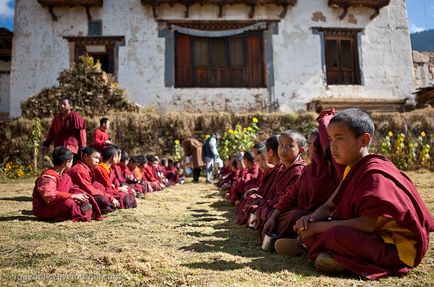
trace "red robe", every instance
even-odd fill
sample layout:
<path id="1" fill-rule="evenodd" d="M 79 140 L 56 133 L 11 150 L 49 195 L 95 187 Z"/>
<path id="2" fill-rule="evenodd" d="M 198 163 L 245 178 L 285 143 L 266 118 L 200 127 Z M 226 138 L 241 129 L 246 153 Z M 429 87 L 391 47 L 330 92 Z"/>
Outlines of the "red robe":
<path id="1" fill-rule="evenodd" d="M 93 140 L 94 144 L 94 146 L 97 150 L 101 152 L 104 146 L 106 141 L 109 140 L 109 136 L 107 132 L 103 129 L 99 127 L 95 131 Z"/>
<path id="2" fill-rule="evenodd" d="M 66 147 L 75 154 L 77 154 L 80 146 L 86 146 L 86 124 L 84 120 L 78 113 L 74 111 L 70 111 L 64 120 L 62 112 L 58 114 L 54 117 L 51 126 L 45 142 L 49 146 L 52 142 L 55 147 L 60 146 Z"/>
<path id="3" fill-rule="evenodd" d="M 275 181 L 275 178 L 279 169 L 280 162 L 273 167 L 268 169 L 262 173 L 262 178 L 261 183 L 257 191 L 249 196 L 244 198 L 241 202 L 237 210 L 237 223 L 241 225 L 246 223 L 250 215 L 250 206 L 259 204 L 260 200 L 264 198 L 272 187 Z"/>
<path id="4" fill-rule="evenodd" d="M 281 164 L 277 172 L 276 179 L 275 183 L 269 192 L 268 191 L 267 197 L 263 198 L 255 210 L 251 210 L 251 212 L 255 212 L 258 218 L 259 226 L 260 231 L 263 226 L 268 219 L 271 214 L 274 210 L 274 206 L 280 199 L 284 195 L 286 190 L 290 189 L 298 180 L 305 166 L 305 162 L 303 160 L 299 160 L 294 162 L 294 163 L 287 167 L 283 164 Z"/>
<path id="5" fill-rule="evenodd" d="M 119 163 L 113 170 L 113 175 L 112 175 L 119 183 L 118 187 L 121 183 L 126 184 L 137 192 L 144 193 L 143 188 L 143 186 L 138 183 L 131 183 L 133 182 L 127 180 L 128 176 L 129 179 L 131 177 L 132 173 L 130 173 L 128 167 L 123 164 Z M 127 175 L 127 176 L 126 178 L 125 175 Z"/>
<path id="6" fill-rule="evenodd" d="M 91 221 L 92 219 L 101 220 L 103 218 L 100 211 L 93 198 L 90 195 L 89 200 L 82 203 L 79 203 L 71 198 L 72 194 L 79 193 L 85 193 L 73 184 L 68 174 L 59 175 L 53 170 L 50 169 L 43 172 L 36 181 L 32 197 L 33 207 L 33 214 L 41 220 L 58 221 L 71 220 L 75 222 L 78 221 Z M 81 206 L 88 203 L 92 203 L 92 209 L 85 211 L 81 211 Z"/>
<path id="7" fill-rule="evenodd" d="M 112 180 L 110 176 L 110 174 L 105 168 L 100 165 L 99 165 L 95 168 L 94 172 L 94 176 L 95 180 L 105 187 L 107 192 L 109 193 L 115 198 L 119 201 L 121 209 L 126 208 L 132 208 L 136 207 L 136 201 L 134 197 L 129 194 L 127 194 L 118 191 L 118 187 L 113 187 L 112 184 Z"/>
<path id="8" fill-rule="evenodd" d="M 244 169 L 244 172 L 242 172 L 241 176 L 237 181 L 236 183 L 231 186 L 231 189 L 229 193 L 229 198 L 233 205 L 237 201 L 241 200 L 243 196 L 244 192 L 246 192 L 248 188 L 254 188 L 258 186 L 257 183 L 258 176 L 260 175 L 260 171 L 259 166 L 255 163 L 252 167 L 248 169 Z"/>
<path id="9" fill-rule="evenodd" d="M 178 183 L 179 179 L 179 174 L 178 169 L 174 166 L 170 167 L 172 168 L 167 167 L 165 168 L 166 178 L 173 184 L 174 184 Z"/>
<path id="10" fill-rule="evenodd" d="M 343 174 L 344 166 L 338 165 L 332 158 L 330 152 L 330 145 L 327 132 L 327 128 L 331 119 L 335 115 L 334 110 L 328 110 L 322 112 L 317 118 L 319 134 L 314 143 L 314 149 L 311 153 L 311 163 L 306 167 L 297 183 L 290 189 L 285 194 L 275 206 L 281 213 L 276 220 L 276 226 L 274 232 L 280 237 L 295 237 L 298 235 L 293 231 L 293 226 L 300 217 L 312 212 L 324 203 L 328 199 L 338 186 Z"/>
<path id="11" fill-rule="evenodd" d="M 141 169 L 143 179 L 147 181 L 151 186 L 153 190 L 157 190 L 158 191 L 162 189 L 160 185 L 160 182 L 156 175 L 155 170 L 149 165 L 148 164 L 145 168 Z"/>
<path id="12" fill-rule="evenodd" d="M 429 232 L 434 230 L 434 221 L 412 182 L 406 175 L 401 172 L 387 159 L 378 155 L 368 155 L 357 162 L 351 169 L 343 181 L 338 193 L 334 200 L 336 207 L 332 215 L 333 220 L 357 218 L 363 216 L 376 218 L 381 217 L 395 221 L 399 226 L 411 231 L 416 241 L 416 255 L 413 266 L 418 266 L 429 247 Z M 321 253 L 326 252 L 332 255 L 338 263 L 342 264 L 347 269 L 361 276 L 371 279 L 375 279 L 389 275 L 404 275 L 411 269 L 399 259 L 397 249 L 394 244 L 386 244 L 380 236 L 384 232 L 377 228 L 371 233 L 361 232 L 347 227 L 337 226 L 321 234 L 305 239 L 304 243 L 308 247 L 310 259 L 314 259 Z"/>
<path id="13" fill-rule="evenodd" d="M 113 201 L 113 196 L 108 192 L 104 186 L 94 180 L 94 175 L 92 170 L 88 166 L 83 163 L 79 161 L 71 168 L 68 172 L 74 184 L 78 185 L 77 186 L 88 194 L 94 197 L 99 207 L 103 213 L 113 212 L 115 209 L 112 203 Z"/>

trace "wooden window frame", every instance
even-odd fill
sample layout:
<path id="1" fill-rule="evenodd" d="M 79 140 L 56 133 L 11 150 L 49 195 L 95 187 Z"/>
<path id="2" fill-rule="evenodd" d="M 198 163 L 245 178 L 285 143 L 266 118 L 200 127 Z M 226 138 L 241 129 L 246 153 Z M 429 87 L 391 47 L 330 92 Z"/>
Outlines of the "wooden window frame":
<path id="1" fill-rule="evenodd" d="M 224 39 L 226 54 L 226 62 L 224 66 L 214 66 L 212 62 L 212 41 L 213 37 L 200 37 L 207 39 L 207 45 L 208 53 L 207 66 L 199 67 L 207 70 L 207 76 L 208 78 L 205 84 L 199 81 L 199 74 L 194 70 L 198 68 L 195 64 L 194 59 L 195 48 L 194 47 L 195 39 L 200 38 L 195 36 L 187 36 L 190 38 L 189 42 L 190 55 L 188 55 L 190 64 L 188 68 L 190 72 L 191 83 L 181 83 L 176 75 L 174 88 L 262 88 L 266 87 L 265 73 L 264 36 L 264 31 L 260 30 L 261 31 L 248 31 L 238 35 L 220 37 Z M 249 71 L 248 67 L 249 63 L 248 54 L 248 37 L 253 35 L 259 39 L 260 77 L 260 84 L 254 84 L 252 79 L 250 83 L 249 80 L 253 77 L 248 75 Z M 243 56 L 243 66 L 232 66 L 231 61 L 230 40 L 233 38 L 242 38 Z M 213 75 L 217 75 L 219 70 L 227 73 L 228 78 L 226 84 L 213 83 Z M 242 69 L 242 83 L 231 83 L 229 78 L 231 74 L 240 69 Z M 177 35 L 182 34 L 175 32 L 175 58 L 178 57 L 178 46 Z M 178 62 L 176 58 L 174 67 L 175 71 L 175 76 L 178 72 Z"/>
<path id="2" fill-rule="evenodd" d="M 325 69 L 327 81 L 327 85 L 361 85 L 361 75 L 359 58 L 358 45 L 358 33 L 360 30 L 332 29 L 323 30 L 324 34 L 324 42 L 325 64 Z M 345 73 L 351 72 L 342 67 L 342 52 L 341 45 L 342 41 L 350 41 L 351 45 L 351 52 L 353 61 L 352 78 L 354 78 L 350 81 L 345 81 Z M 338 68 L 334 69 L 328 66 L 327 55 L 327 41 L 329 40 L 336 41 L 337 45 L 338 55 Z M 331 79 L 333 78 L 332 74 L 334 74 L 340 79 Z"/>

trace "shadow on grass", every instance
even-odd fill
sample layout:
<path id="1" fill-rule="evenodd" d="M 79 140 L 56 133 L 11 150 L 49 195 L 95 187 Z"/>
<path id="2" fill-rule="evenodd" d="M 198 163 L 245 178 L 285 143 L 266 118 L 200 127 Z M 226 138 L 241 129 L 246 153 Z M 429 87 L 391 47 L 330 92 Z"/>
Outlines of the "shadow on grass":
<path id="1" fill-rule="evenodd" d="M 6 197 L 0 198 L 0 200 L 9 201 L 16 201 L 23 202 L 30 201 L 30 202 L 32 201 L 32 197 L 30 196 L 18 196 L 14 197 Z"/>
<path id="2" fill-rule="evenodd" d="M 4 217 L 0 216 L 0 222 L 11 221 L 37 221 L 37 219 L 36 217 L 26 216 L 6 216 Z"/>
<path id="3" fill-rule="evenodd" d="M 187 233 L 189 235 L 197 238 L 199 242 L 180 248 L 182 250 L 199 253 L 224 253 L 239 257 L 247 258 L 249 262 L 245 262 L 241 263 L 230 260 L 219 259 L 185 264 L 182 266 L 195 269 L 202 269 L 220 271 L 248 268 L 262 272 L 269 273 L 280 272 L 286 270 L 308 276 L 315 276 L 319 274 L 311 267 L 306 263 L 306 258 L 287 258 L 263 251 L 260 246 L 260 237 L 257 231 L 236 224 L 235 207 L 221 197 L 220 193 L 211 193 L 203 196 L 203 198 L 220 198 L 215 202 L 209 201 L 208 203 L 211 209 L 206 211 L 202 209 L 191 209 L 192 217 L 195 218 L 194 223 L 189 223 L 188 226 L 198 228 Z M 214 232 L 201 232 L 203 227 L 212 228 Z M 219 214 L 214 218 L 220 222 L 213 221 L 213 211 Z M 197 203 L 195 204 L 204 204 L 203 202 Z M 222 223 L 222 217 L 225 219 Z M 182 228 L 183 224 L 178 227 Z"/>

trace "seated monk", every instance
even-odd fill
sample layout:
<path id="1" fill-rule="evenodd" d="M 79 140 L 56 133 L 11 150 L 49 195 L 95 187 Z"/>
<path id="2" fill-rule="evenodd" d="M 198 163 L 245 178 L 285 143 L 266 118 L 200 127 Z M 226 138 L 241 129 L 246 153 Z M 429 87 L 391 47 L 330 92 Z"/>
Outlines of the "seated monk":
<path id="1" fill-rule="evenodd" d="M 264 233 L 276 233 L 280 239 L 276 241 L 275 248 L 277 253 L 283 255 L 293 256 L 297 250 L 291 250 L 292 240 L 285 238 L 295 238 L 298 234 L 292 229 L 295 223 L 300 217 L 312 212 L 326 201 L 338 186 L 343 174 L 344 167 L 336 163 L 332 158 L 330 152 L 328 135 L 326 130 L 330 120 L 334 115 L 334 110 L 329 110 L 321 113 L 317 118 L 318 126 L 318 131 L 315 131 L 310 135 L 308 143 L 308 151 L 310 159 L 310 163 L 303 171 L 301 176 L 296 184 L 290 189 L 285 194 L 275 206 L 275 210 L 264 226 Z"/>
<path id="2" fill-rule="evenodd" d="M 83 161 L 78 162 L 70 169 L 68 173 L 72 180 L 74 184 L 84 191 L 88 194 L 93 196 L 103 214 L 114 211 L 118 207 L 120 206 L 119 201 L 111 195 L 104 186 L 94 180 L 94 171 L 97 166 L 99 162 L 100 157 L 100 153 L 95 149 L 91 147 L 86 147 L 83 153 Z"/>
<path id="3" fill-rule="evenodd" d="M 130 163 L 130 157 L 126 151 L 121 151 L 120 161 L 119 161 L 118 165 L 120 172 L 120 173 L 119 177 L 123 178 L 125 183 L 135 190 L 139 193 L 146 194 L 148 191 L 147 187 L 149 186 L 146 184 L 141 184 L 139 181 L 135 179 L 133 172 L 129 167 Z M 132 162 L 134 166 L 133 171 L 135 168 L 135 163 L 133 159 Z M 140 195 L 137 197 L 141 197 Z"/>
<path id="4" fill-rule="evenodd" d="M 256 160 L 262 172 L 262 180 L 260 186 L 256 189 L 251 189 L 244 194 L 244 197 L 237 210 L 237 223 L 241 225 L 246 224 L 249 218 L 250 214 L 255 212 L 257 206 L 267 198 L 267 194 L 273 186 L 279 168 L 278 145 L 278 136 L 271 136 L 266 140 L 264 148 L 262 150 L 258 150 Z"/>
<path id="5" fill-rule="evenodd" d="M 144 158 L 139 166 L 140 171 L 143 179 L 147 181 L 151 186 L 154 191 L 159 191 L 164 189 L 165 185 L 161 183 L 159 179 L 157 178 L 156 173 L 151 164 L 154 164 L 154 162 L 158 162 L 153 156 L 149 156 Z M 149 162 L 149 159 L 151 159 L 151 162 Z"/>
<path id="6" fill-rule="evenodd" d="M 52 160 L 54 167 L 43 172 L 36 181 L 32 197 L 33 207 L 33 213 L 38 219 L 50 221 L 58 221 L 71 220 L 75 222 L 80 221 L 102 220 L 102 215 L 92 196 L 88 195 L 73 184 L 70 177 L 65 173 L 71 168 L 73 160 L 73 153 L 65 147 L 60 146 L 55 148 L 52 154 Z"/>
<path id="7" fill-rule="evenodd" d="M 245 151 L 243 158 L 243 168 L 237 180 L 231 187 L 229 192 L 227 196 L 233 205 L 238 205 L 243 196 L 247 186 L 251 186 L 256 187 L 256 182 L 259 175 L 259 167 L 255 160 L 255 154 L 251 151 Z"/>
<path id="8" fill-rule="evenodd" d="M 112 146 L 107 146 L 103 148 L 101 156 L 101 161 L 98 165 L 94 170 L 94 174 L 95 180 L 105 187 L 108 193 L 118 200 L 120 204 L 119 208 L 133 208 L 137 206 L 136 200 L 133 195 L 129 194 L 128 186 L 117 187 L 113 184 L 110 176 L 111 168 L 115 161 L 117 157 L 118 152 L 116 148 Z"/>
<path id="9" fill-rule="evenodd" d="M 287 190 L 291 188 L 298 180 L 305 166 L 305 163 L 301 157 L 301 156 L 304 151 L 306 143 L 306 139 L 300 132 L 293 130 L 287 130 L 280 135 L 279 138 L 278 152 L 279 158 L 282 163 L 279 167 L 274 185 L 268 193 L 266 198 L 258 204 L 255 213 L 257 215 L 258 225 L 257 229 L 260 231 L 261 236 L 263 236 L 262 231 L 263 226 L 274 211 L 274 205 L 278 202 L 285 192 Z"/>
<path id="10" fill-rule="evenodd" d="M 358 109 L 347 109 L 336 114 L 331 120 L 327 130 L 330 140 L 331 155 L 338 164 L 347 166 L 343 180 L 337 189 L 326 202 L 312 213 L 299 219 L 294 227 L 301 237 L 308 250 L 308 255 L 315 263 L 317 269 L 324 272 L 341 272 L 347 270 L 368 279 L 375 279 L 390 275 L 402 276 L 419 264 L 429 248 L 429 232 L 434 231 L 434 221 L 411 180 L 383 156 L 368 153 L 368 147 L 374 137 L 374 123 L 367 113 Z"/>
<path id="11" fill-rule="evenodd" d="M 179 182 L 179 174 L 178 170 L 175 166 L 173 160 L 169 159 L 165 168 L 166 177 L 173 186 Z"/>
<path id="12" fill-rule="evenodd" d="M 145 196 L 141 190 L 142 190 L 140 185 L 131 185 L 126 183 L 126 179 L 123 176 L 121 168 L 119 164 L 120 164 L 121 157 L 122 151 L 120 148 L 116 148 L 118 153 L 116 155 L 110 168 L 110 178 L 115 188 L 119 188 L 125 186 L 126 186 L 128 190 L 128 194 L 132 195 L 134 197 L 141 198 Z M 136 187 L 137 189 L 133 188 Z"/>

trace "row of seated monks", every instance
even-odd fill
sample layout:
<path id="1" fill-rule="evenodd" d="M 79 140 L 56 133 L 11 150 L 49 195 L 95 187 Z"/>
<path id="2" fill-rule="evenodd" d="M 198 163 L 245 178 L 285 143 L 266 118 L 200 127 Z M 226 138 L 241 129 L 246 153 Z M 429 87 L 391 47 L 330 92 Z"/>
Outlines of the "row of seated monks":
<path id="1" fill-rule="evenodd" d="M 369 114 L 359 109 L 349 109 L 337 112 L 332 109 L 321 112 L 317 119 L 317 129 L 310 134 L 307 141 L 302 133 L 290 129 L 277 136 L 271 136 L 265 142 L 256 144 L 252 150 L 226 161 L 218 180 L 217 186 L 225 192 L 225 197 L 236 206 L 237 223 L 256 229 L 262 237 L 275 238 L 274 249 L 281 256 L 305 256 L 314 261 L 318 271 L 334 273 L 345 272 L 354 273 L 364 278 L 373 280 L 386 276 L 401 276 L 420 264 L 429 247 L 429 233 L 434 230 L 434 221 L 411 180 L 383 156 L 369 153 L 368 149 L 374 137 L 374 123 Z M 307 164 L 302 158 L 302 153 L 307 153 Z"/>
<path id="2" fill-rule="evenodd" d="M 61 146 L 55 147 L 52 156 L 53 167 L 46 170 L 37 178 L 32 196 L 33 200 L 33 213 L 38 219 L 48 221 L 62 221 L 67 220 L 80 221 L 103 220 L 103 214 L 112 212 L 117 209 L 136 208 L 138 198 L 143 198 L 147 193 L 162 190 L 171 185 L 177 184 L 181 179 L 179 166 L 171 160 L 162 160 L 161 165 L 157 156 L 147 156 L 142 155 L 129 158 L 129 154 L 112 145 L 103 146 L 101 152 L 93 147 L 87 147 L 83 150 L 82 158 L 73 165 L 74 155 L 68 148 Z"/>

